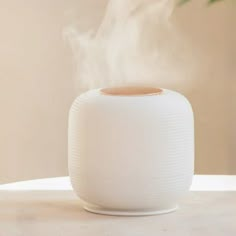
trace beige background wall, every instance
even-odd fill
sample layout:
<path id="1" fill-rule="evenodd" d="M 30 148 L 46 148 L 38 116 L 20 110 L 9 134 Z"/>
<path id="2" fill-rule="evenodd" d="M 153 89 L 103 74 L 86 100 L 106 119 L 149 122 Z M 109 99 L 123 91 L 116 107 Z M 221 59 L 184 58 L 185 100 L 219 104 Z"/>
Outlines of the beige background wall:
<path id="1" fill-rule="evenodd" d="M 26 179 L 66 175 L 67 171 L 67 115 L 69 107 L 76 94 L 73 85 L 73 76 L 74 72 L 73 59 L 69 46 L 63 41 L 62 34 L 63 29 L 76 19 L 81 28 L 85 29 L 97 23 L 103 14 L 106 0 L 42 0 L 12 0 L 6 1 L 0 0 L 0 123 L 0 183 Z M 185 94 L 193 104 L 196 116 L 196 173 L 213 174 L 236 174 L 236 128 L 234 124 L 236 119 L 236 91 L 235 30 L 236 14 L 230 1 L 226 4 L 220 3 L 211 8 L 204 7 L 203 1 L 195 0 L 194 2 L 176 10 L 173 19 L 199 51 L 201 55 L 198 59 L 199 67 L 190 90 L 186 89 L 184 85 L 180 84 L 175 88 Z"/>

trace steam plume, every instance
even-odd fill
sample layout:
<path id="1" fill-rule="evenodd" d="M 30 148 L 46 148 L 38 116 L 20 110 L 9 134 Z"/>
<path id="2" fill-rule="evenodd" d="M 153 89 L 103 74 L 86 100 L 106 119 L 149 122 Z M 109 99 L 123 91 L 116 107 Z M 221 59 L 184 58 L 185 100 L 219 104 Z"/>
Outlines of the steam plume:
<path id="1" fill-rule="evenodd" d="M 99 28 L 85 33 L 81 33 L 72 27 L 67 30 L 66 34 L 70 41 L 76 61 L 77 67 L 77 74 L 76 78 L 78 87 L 82 91 L 94 88 L 111 86 L 132 85 L 162 86 L 164 85 L 175 84 L 185 79 L 189 70 L 186 66 L 187 60 L 186 53 L 185 42 L 176 29 L 172 25 L 170 19 L 175 5 L 173 0 L 110 0 L 104 17 Z"/>

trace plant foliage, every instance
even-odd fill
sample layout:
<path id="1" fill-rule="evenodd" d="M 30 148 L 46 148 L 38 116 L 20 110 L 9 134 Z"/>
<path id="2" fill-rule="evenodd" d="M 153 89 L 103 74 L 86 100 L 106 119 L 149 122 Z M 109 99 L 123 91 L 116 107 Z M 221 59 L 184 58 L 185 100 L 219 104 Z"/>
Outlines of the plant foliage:
<path id="1" fill-rule="evenodd" d="M 180 0 L 179 3 L 181 5 L 191 1 L 192 0 Z M 207 3 L 210 4 L 220 1 L 223 1 L 221 0 L 208 0 Z"/>

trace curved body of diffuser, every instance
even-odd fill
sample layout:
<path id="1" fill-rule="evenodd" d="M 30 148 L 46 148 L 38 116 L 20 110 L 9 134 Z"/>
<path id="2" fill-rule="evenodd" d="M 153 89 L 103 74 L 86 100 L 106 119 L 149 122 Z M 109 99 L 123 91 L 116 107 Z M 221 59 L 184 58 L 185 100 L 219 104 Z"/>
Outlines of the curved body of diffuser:
<path id="1" fill-rule="evenodd" d="M 116 215 L 146 215 L 169 212 L 175 210 L 179 199 L 188 191 L 191 184 L 194 167 L 194 126 L 193 115 L 191 106 L 185 97 L 173 91 L 165 90 L 159 95 L 129 96 L 115 96 L 102 94 L 100 88 L 83 94 L 76 99 L 71 108 L 69 118 L 69 172 L 73 188 L 83 202 L 85 209 L 96 213 Z"/>

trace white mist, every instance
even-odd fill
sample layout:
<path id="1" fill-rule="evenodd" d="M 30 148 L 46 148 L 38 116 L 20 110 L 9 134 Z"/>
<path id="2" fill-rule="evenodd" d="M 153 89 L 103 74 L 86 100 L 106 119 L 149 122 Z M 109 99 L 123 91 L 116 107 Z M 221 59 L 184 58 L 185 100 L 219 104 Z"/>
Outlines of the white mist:
<path id="1" fill-rule="evenodd" d="M 171 23 L 171 16 L 175 6 L 174 0 L 110 0 L 105 15 L 98 29 L 92 29 L 86 33 L 77 31 L 75 27 L 71 27 L 66 30 L 66 36 L 70 41 L 76 61 L 77 67 L 76 83 L 79 90 L 84 91 L 95 88 L 104 87 L 128 85 L 154 86 L 173 85 L 185 81 L 192 69 L 190 66 L 190 55 L 187 50 L 186 42 L 181 35 Z"/>

